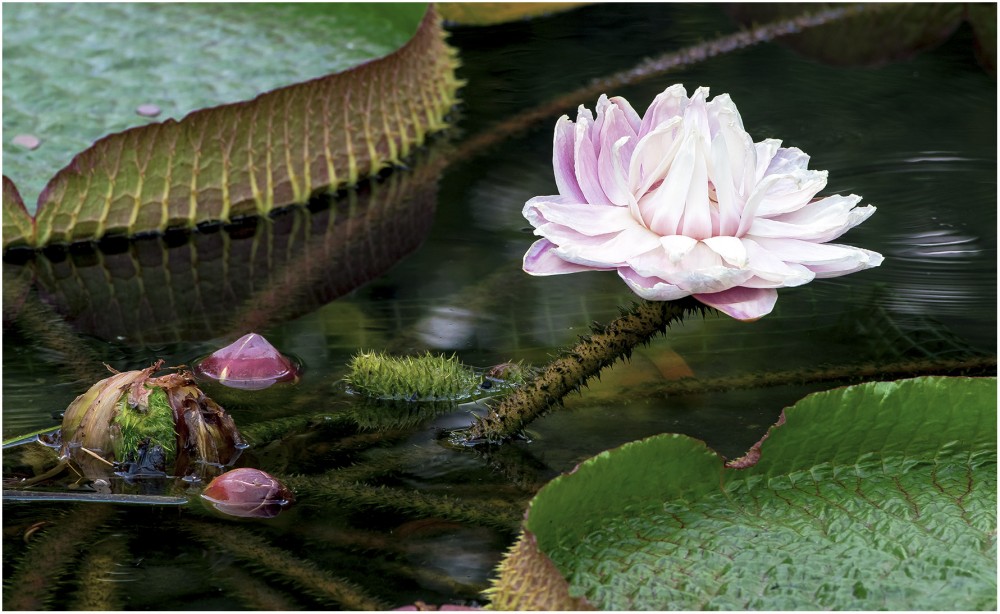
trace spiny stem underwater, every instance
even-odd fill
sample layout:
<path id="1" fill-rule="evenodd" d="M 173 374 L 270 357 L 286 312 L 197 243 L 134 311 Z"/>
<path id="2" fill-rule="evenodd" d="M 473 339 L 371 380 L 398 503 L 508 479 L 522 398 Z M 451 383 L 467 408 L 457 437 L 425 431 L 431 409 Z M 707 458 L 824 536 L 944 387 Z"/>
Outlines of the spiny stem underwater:
<path id="1" fill-rule="evenodd" d="M 536 376 L 504 398 L 465 432 L 456 433 L 455 439 L 462 444 L 498 443 L 519 435 L 527 424 L 542 415 L 566 396 L 620 358 L 628 358 L 636 346 L 646 343 L 657 334 L 664 332 L 671 323 L 682 320 L 687 313 L 707 311 L 705 306 L 689 297 L 677 301 L 663 302 L 644 301 L 623 312 L 621 316 L 606 326 L 595 325 L 593 334 L 582 338 L 578 344 L 564 352 L 540 371 Z"/>

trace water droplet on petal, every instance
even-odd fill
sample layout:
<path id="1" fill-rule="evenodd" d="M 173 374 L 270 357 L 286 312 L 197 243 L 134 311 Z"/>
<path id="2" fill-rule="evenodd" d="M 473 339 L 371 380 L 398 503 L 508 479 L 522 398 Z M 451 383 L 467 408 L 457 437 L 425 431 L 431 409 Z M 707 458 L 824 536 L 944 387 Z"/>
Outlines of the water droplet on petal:
<path id="1" fill-rule="evenodd" d="M 275 478 L 265 472 L 251 468 L 239 468 L 227 472 L 213 479 L 201 495 L 202 499 L 208 503 L 216 510 L 227 515 L 245 518 L 272 518 L 295 502 L 293 493 Z"/>
<path id="2" fill-rule="evenodd" d="M 266 388 L 278 382 L 293 381 L 297 379 L 299 369 L 289 358 L 283 355 L 263 337 L 255 333 L 248 333 L 232 344 L 217 351 L 199 363 L 195 368 L 197 374 L 216 380 L 220 383 L 229 387 L 247 390 L 258 390 Z"/>
<path id="3" fill-rule="evenodd" d="M 23 147 L 30 150 L 35 150 L 40 146 L 41 140 L 36 136 L 28 134 L 18 134 L 12 140 L 13 144 Z"/>

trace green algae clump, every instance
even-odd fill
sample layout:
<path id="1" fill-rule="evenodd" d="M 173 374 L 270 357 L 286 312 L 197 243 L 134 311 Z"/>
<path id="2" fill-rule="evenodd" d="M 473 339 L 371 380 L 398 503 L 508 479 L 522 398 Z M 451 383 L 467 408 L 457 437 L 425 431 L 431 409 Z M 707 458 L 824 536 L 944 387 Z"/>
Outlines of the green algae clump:
<path id="1" fill-rule="evenodd" d="M 454 356 L 434 355 L 429 352 L 422 356 L 408 357 L 394 357 L 375 352 L 361 352 L 353 357 L 349 365 L 349 372 L 345 379 L 350 389 L 355 392 L 366 396 L 387 400 L 420 401 L 459 401 L 472 398 L 479 392 L 482 379 L 473 369 L 464 365 Z"/>

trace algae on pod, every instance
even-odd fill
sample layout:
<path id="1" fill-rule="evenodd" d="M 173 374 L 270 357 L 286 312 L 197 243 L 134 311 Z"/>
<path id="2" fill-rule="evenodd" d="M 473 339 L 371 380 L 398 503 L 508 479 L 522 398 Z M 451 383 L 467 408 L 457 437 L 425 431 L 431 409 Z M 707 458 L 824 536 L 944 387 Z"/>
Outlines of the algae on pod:
<path id="1" fill-rule="evenodd" d="M 113 472 L 130 476 L 147 475 L 204 475 L 216 468 L 230 464 L 245 445 L 231 417 L 195 385 L 190 372 L 181 371 L 157 377 L 151 377 L 162 365 L 162 360 L 146 369 L 117 373 L 98 382 L 72 402 L 65 412 L 61 430 L 60 456 L 89 479 L 105 478 Z"/>
<path id="2" fill-rule="evenodd" d="M 429 352 L 422 356 L 408 357 L 395 357 L 376 352 L 361 352 L 353 357 L 349 365 L 349 372 L 345 379 L 352 391 L 371 397 L 386 400 L 413 401 L 463 401 L 485 395 L 495 382 L 504 382 L 514 385 L 522 383 L 525 378 L 525 369 L 521 364 L 507 363 L 493 368 L 483 375 L 460 362 L 456 356 L 433 355 Z"/>

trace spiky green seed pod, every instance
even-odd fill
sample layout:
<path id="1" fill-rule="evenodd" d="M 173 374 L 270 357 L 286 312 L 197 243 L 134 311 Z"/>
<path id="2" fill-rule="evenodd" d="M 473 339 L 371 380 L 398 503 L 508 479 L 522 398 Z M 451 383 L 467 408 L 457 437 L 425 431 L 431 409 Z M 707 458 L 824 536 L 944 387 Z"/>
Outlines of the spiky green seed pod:
<path id="1" fill-rule="evenodd" d="M 410 357 L 394 357 L 375 352 L 363 352 L 354 356 L 349 364 L 349 372 L 345 379 L 350 389 L 355 392 L 379 399 L 413 401 L 460 401 L 472 398 L 481 390 L 482 378 L 473 369 L 462 364 L 455 356 L 433 355 L 429 352 L 422 356 Z"/>

